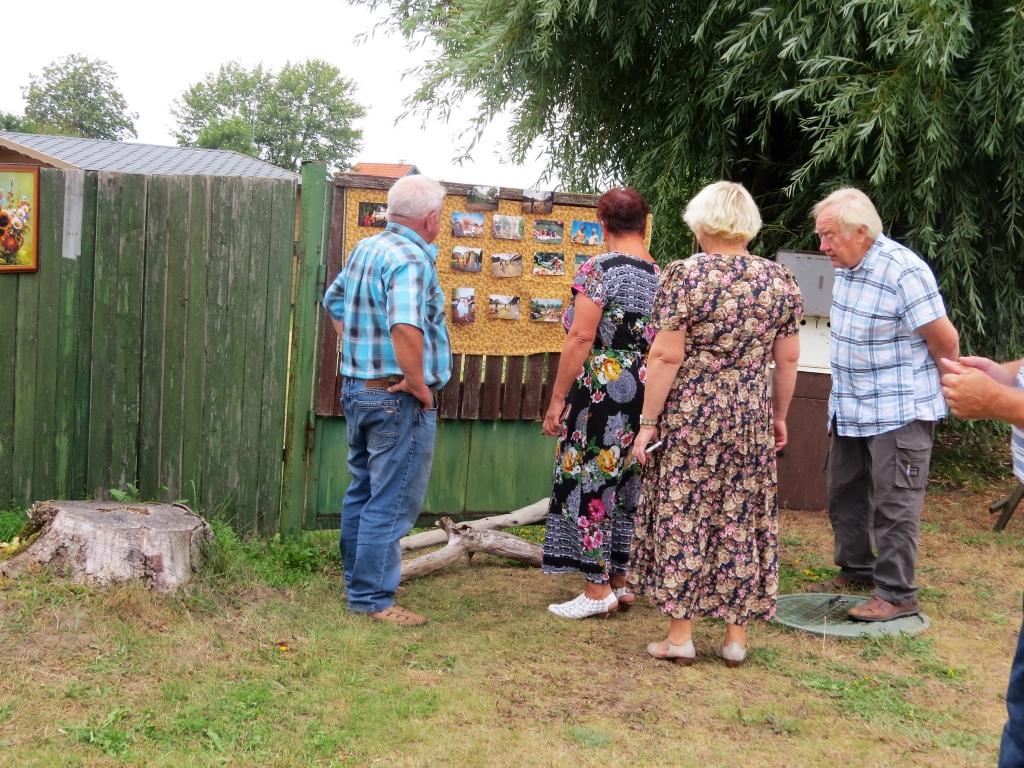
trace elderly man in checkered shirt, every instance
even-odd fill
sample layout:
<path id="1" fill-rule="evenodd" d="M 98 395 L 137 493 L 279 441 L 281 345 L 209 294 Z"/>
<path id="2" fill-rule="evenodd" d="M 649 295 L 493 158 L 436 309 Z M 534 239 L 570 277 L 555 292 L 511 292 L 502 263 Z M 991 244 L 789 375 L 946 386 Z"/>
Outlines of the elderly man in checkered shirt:
<path id="1" fill-rule="evenodd" d="M 848 611 L 851 618 L 863 621 L 884 621 L 919 613 L 915 575 L 922 512 L 936 421 L 947 415 L 937 363 L 944 358 L 959 359 L 959 337 L 948 317 L 932 271 L 916 253 L 882 234 L 882 222 L 871 200 L 858 189 L 838 189 L 814 208 L 816 231 L 836 271 L 831 314 L 831 352 L 832 388 L 829 406 L 830 450 L 827 464 L 829 512 L 835 538 L 835 562 L 840 574 L 813 589 L 830 592 L 856 586 L 875 588 L 869 601 Z"/>
<path id="2" fill-rule="evenodd" d="M 349 610 L 402 626 L 421 626 L 427 619 L 393 603 L 399 588 L 401 561 L 399 539 L 408 533 L 422 509 L 431 469 L 436 427 L 436 393 L 450 378 L 452 357 L 445 319 L 445 302 L 435 267 L 437 247 L 429 244 L 439 235 L 445 189 L 437 182 L 417 174 L 399 179 L 389 191 L 386 230 L 359 242 L 348 257 L 345 267 L 326 292 L 323 303 L 341 340 L 340 372 L 344 379 L 342 394 L 349 448 L 347 467 L 352 477 L 343 502 L 340 542 Z"/>

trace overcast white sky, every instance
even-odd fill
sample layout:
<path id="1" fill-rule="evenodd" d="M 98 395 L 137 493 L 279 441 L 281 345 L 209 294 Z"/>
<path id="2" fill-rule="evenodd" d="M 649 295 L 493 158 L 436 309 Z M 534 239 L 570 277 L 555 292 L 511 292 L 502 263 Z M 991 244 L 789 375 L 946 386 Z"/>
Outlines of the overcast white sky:
<path id="1" fill-rule="evenodd" d="M 402 80 L 402 74 L 431 54 L 426 50 L 406 51 L 403 39 L 379 33 L 361 46 L 354 43 L 355 35 L 373 28 L 376 18 L 363 8 L 351 8 L 345 0 L 304 0 L 285 3 L 262 0 L 179 0 L 174 3 L 141 3 L 136 0 L 102 0 L 98 3 L 47 0 L 36 6 L 45 22 L 45 33 L 11 35 L 5 45 L 5 77 L 0 82 L 0 109 L 21 114 L 24 107 L 20 87 L 27 84 L 29 73 L 40 74 L 43 66 L 64 55 L 75 52 L 108 61 L 118 74 L 118 83 L 132 111 L 140 113 L 136 125 L 140 142 L 173 145 L 171 103 L 186 87 L 228 60 L 238 59 L 248 67 L 260 62 L 277 70 L 287 61 L 321 58 L 334 64 L 360 85 L 357 99 L 369 109 L 360 126 L 364 133 L 363 148 L 356 159 L 374 162 L 414 162 L 426 174 L 445 181 L 524 187 L 534 186 L 542 171 L 541 161 L 518 167 L 500 162 L 505 125 L 494 125 L 473 153 L 473 162 L 456 166 L 457 133 L 467 124 L 469 112 L 446 125 L 435 119 L 424 129 L 418 116 L 395 123 L 405 98 L 415 87 L 411 79 Z"/>

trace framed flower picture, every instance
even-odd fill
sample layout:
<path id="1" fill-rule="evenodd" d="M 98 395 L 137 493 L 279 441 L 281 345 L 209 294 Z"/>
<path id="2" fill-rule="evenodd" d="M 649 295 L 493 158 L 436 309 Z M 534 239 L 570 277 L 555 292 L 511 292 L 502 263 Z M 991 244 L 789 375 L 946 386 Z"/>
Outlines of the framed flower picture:
<path id="1" fill-rule="evenodd" d="M 13 273 L 38 271 L 39 166 L 0 164 L 0 273 L 8 272 Z"/>

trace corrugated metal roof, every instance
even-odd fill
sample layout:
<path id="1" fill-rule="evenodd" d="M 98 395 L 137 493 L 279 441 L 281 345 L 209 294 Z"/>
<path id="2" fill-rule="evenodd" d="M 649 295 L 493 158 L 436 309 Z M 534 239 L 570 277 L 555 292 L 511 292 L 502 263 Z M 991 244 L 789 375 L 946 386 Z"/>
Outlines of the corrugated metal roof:
<path id="1" fill-rule="evenodd" d="M 418 176 L 419 172 L 415 165 L 409 164 L 369 163 L 357 163 L 351 172 L 360 175 L 381 176 L 399 178 L 403 177 L 412 173 Z"/>
<path id="2" fill-rule="evenodd" d="M 0 138 L 59 159 L 85 170 L 154 174 L 194 174 L 283 178 L 300 180 L 300 175 L 233 151 L 113 141 L 38 134 L 30 134 L 0 131 Z"/>

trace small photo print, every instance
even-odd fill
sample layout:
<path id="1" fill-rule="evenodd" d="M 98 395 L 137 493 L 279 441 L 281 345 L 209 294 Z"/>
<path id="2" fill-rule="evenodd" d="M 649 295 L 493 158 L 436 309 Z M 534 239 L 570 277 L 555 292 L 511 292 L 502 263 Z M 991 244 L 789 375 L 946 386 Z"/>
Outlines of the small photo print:
<path id="1" fill-rule="evenodd" d="M 521 254 L 516 253 L 491 254 L 491 270 L 493 278 L 507 278 L 522 277 L 523 273 L 523 258 Z"/>
<path id="2" fill-rule="evenodd" d="M 519 216 L 508 216 L 495 214 L 492 221 L 493 233 L 493 238 L 504 239 L 520 240 L 524 239 L 525 223 L 524 218 Z"/>
<path id="3" fill-rule="evenodd" d="M 558 322 L 561 320 L 563 303 L 561 299 L 544 299 L 532 298 L 530 304 L 530 320 L 544 322 Z"/>
<path id="4" fill-rule="evenodd" d="M 452 214 L 452 235 L 455 237 L 484 237 L 484 215 L 479 213 L 456 212 Z"/>
<path id="5" fill-rule="evenodd" d="M 500 191 L 500 187 L 484 186 L 472 186 L 467 195 L 467 210 L 474 211 L 493 211 L 498 209 Z"/>
<path id="6" fill-rule="evenodd" d="M 454 246 L 452 251 L 451 268 L 453 271 L 457 271 L 479 273 L 482 269 L 483 249 L 458 246 Z"/>
<path id="7" fill-rule="evenodd" d="M 578 273 L 581 266 L 586 263 L 590 256 L 586 254 L 575 254 L 574 261 L 574 275 Z"/>
<path id="8" fill-rule="evenodd" d="M 564 222 L 552 220 L 535 220 L 533 223 L 533 237 L 534 241 L 548 243 L 562 243 L 564 234 Z"/>
<path id="9" fill-rule="evenodd" d="M 453 323 L 460 324 L 467 324 L 475 322 L 475 289 L 471 287 L 454 288 L 451 310 L 451 318 Z"/>
<path id="10" fill-rule="evenodd" d="M 383 228 L 387 225 L 386 215 L 387 203 L 359 203 L 358 208 L 358 226 L 363 227 L 376 227 Z"/>
<path id="11" fill-rule="evenodd" d="M 553 192 L 530 189 L 523 189 L 522 211 L 528 213 L 536 213 L 551 214 L 553 207 Z"/>
<path id="12" fill-rule="evenodd" d="M 534 257 L 533 274 L 540 276 L 557 276 L 564 275 L 564 254 L 560 252 L 535 252 Z"/>
<path id="13" fill-rule="evenodd" d="M 600 224 L 592 222 L 574 220 L 572 223 L 571 234 L 571 241 L 573 244 L 593 246 L 599 246 L 603 244 L 603 230 Z"/>
<path id="14" fill-rule="evenodd" d="M 490 318 L 504 320 L 519 320 L 520 297 L 516 296 L 499 295 L 489 295 L 488 313 Z"/>

